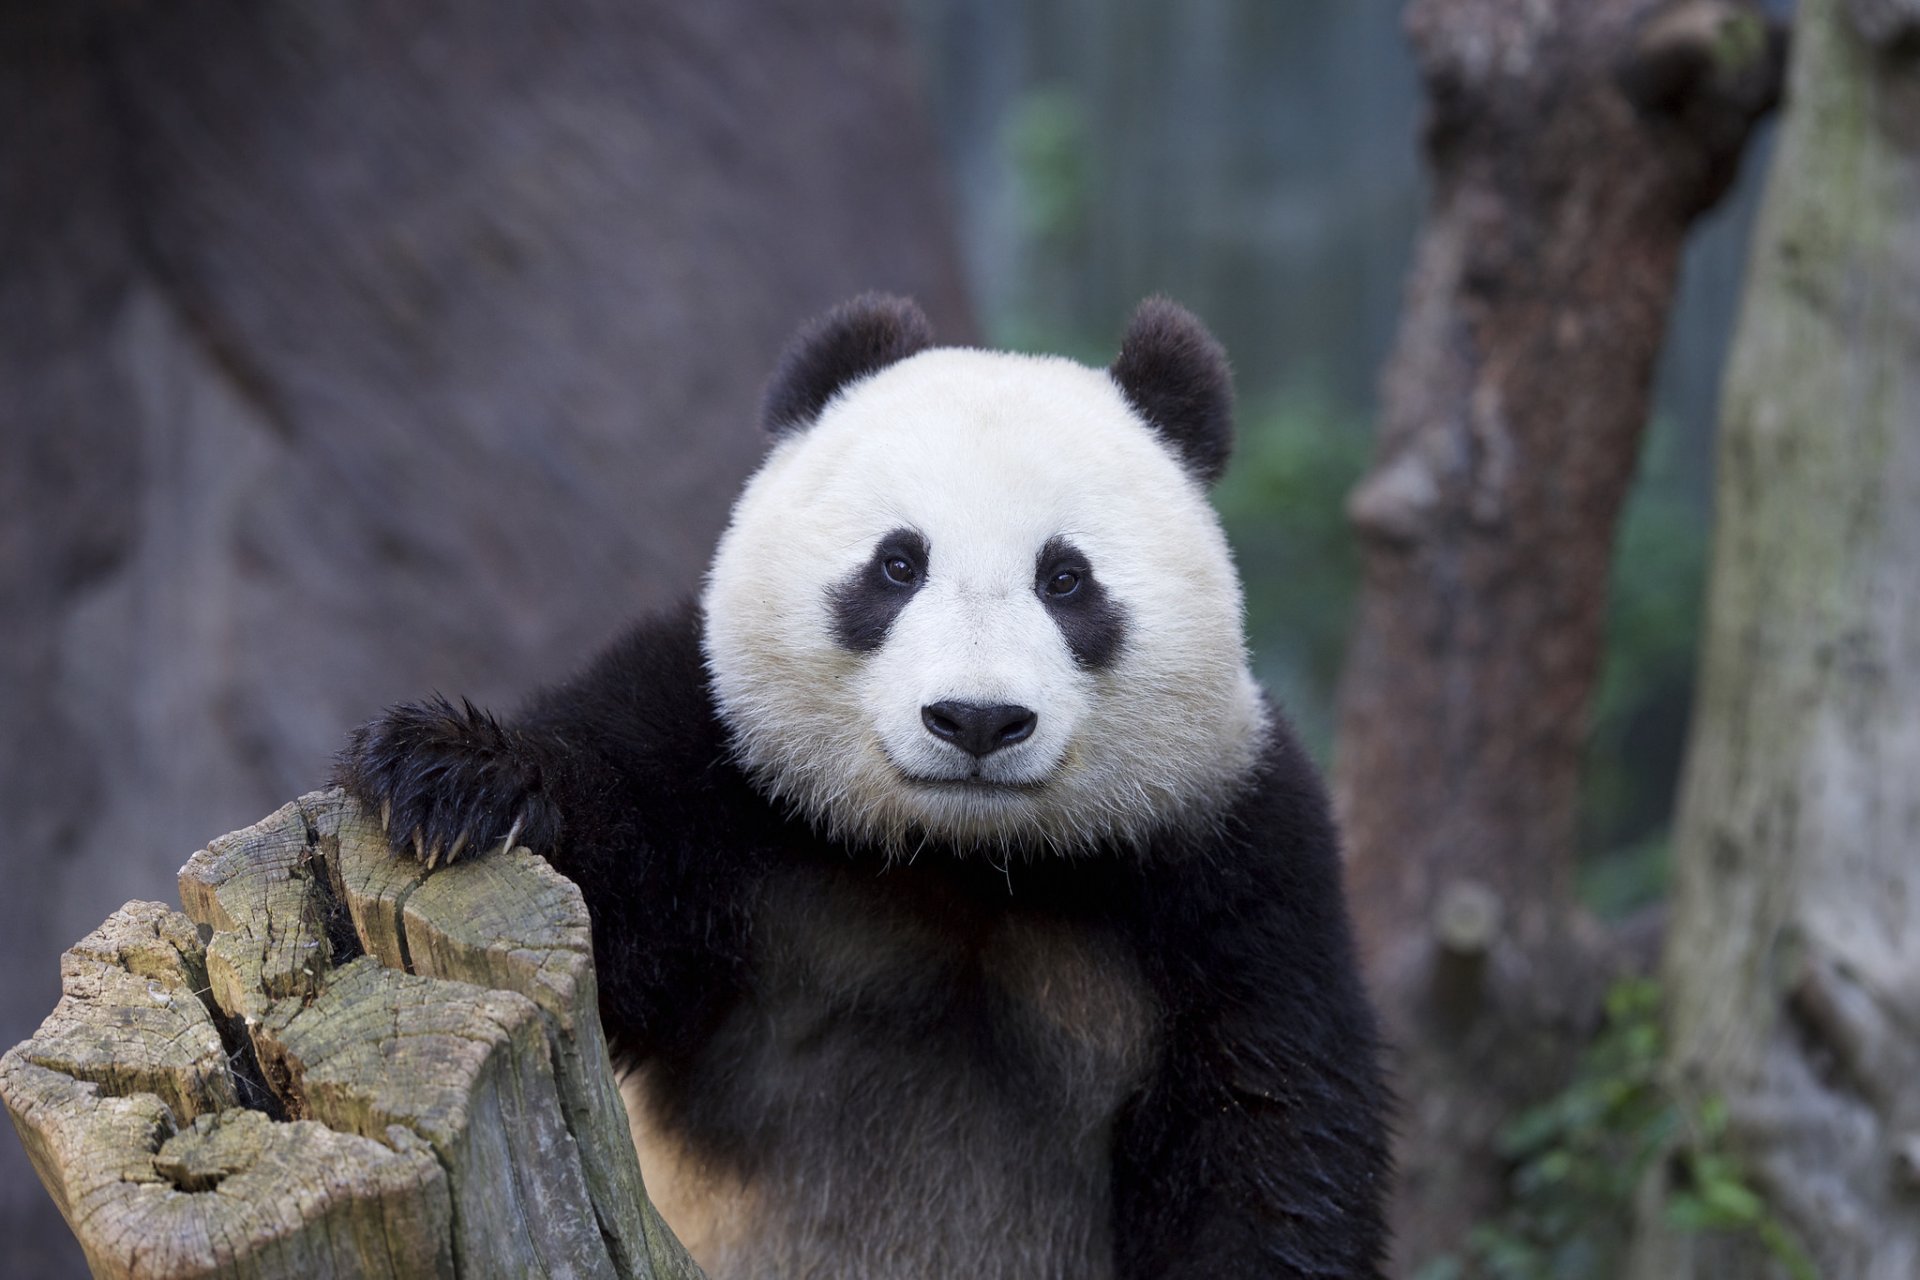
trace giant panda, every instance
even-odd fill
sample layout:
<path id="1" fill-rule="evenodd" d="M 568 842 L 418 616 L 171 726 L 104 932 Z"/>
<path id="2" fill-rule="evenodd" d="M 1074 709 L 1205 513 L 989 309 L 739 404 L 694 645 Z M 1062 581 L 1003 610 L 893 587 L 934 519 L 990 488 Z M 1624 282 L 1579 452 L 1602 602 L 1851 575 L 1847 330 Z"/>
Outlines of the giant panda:
<path id="1" fill-rule="evenodd" d="M 1341 892 L 1336 833 L 1316 770 L 1247 670 L 1239 581 L 1207 494 L 1231 448 L 1231 387 L 1224 353 L 1195 317 L 1164 299 L 1142 304 L 1108 370 L 1054 358 L 940 347 L 911 301 L 867 295 L 804 327 L 779 363 L 763 402 L 771 452 L 737 502 L 698 602 L 637 624 L 586 668 L 505 720 L 439 699 L 396 707 L 354 735 L 336 777 L 385 824 L 397 852 L 436 865 L 497 845 L 529 845 L 579 886 L 591 911 L 604 1026 L 628 1090 L 645 1181 L 661 1212 L 714 1280 L 1115 1280 L 1378 1276 L 1384 1254 L 1385 1092 Z"/>

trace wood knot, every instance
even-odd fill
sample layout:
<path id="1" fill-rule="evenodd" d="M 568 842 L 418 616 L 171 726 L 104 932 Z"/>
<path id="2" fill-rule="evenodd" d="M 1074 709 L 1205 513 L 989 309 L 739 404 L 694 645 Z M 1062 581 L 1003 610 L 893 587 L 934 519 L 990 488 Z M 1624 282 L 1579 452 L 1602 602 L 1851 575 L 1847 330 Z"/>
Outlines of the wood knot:
<path id="1" fill-rule="evenodd" d="M 1345 506 L 1348 519 L 1362 537 L 1378 544 L 1399 548 L 1409 547 L 1421 540 L 1441 499 L 1439 484 L 1424 461 L 1412 452 L 1406 452 L 1378 467 L 1351 492 Z"/>
<path id="2" fill-rule="evenodd" d="M 1434 1011 L 1442 1026 L 1456 1032 L 1469 1026 L 1483 1009 L 1488 961 L 1501 929 L 1504 910 L 1500 896 L 1490 887 L 1476 880 L 1458 880 L 1445 885 L 1436 901 L 1431 922 L 1434 947 L 1432 994 Z"/>
<path id="3" fill-rule="evenodd" d="M 1742 118 L 1754 117 L 1776 106 L 1784 80 L 1788 27 L 1772 21 L 1750 0 L 1679 0 L 1655 9 L 1644 22 L 1614 77 L 1623 94 L 1645 115 L 1676 116 L 1701 103 L 1731 108 Z"/>

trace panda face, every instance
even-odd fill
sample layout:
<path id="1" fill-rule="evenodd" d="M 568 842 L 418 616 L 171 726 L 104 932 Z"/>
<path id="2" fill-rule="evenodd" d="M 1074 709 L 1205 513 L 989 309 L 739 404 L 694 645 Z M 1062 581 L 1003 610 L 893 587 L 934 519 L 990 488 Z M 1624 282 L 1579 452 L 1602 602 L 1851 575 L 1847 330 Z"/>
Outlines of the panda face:
<path id="1" fill-rule="evenodd" d="M 719 706 L 742 764 L 768 793 L 794 805 L 835 837 L 876 843 L 904 856 L 929 840 L 996 853 L 1080 850 L 1102 842 L 1134 843 L 1166 825 L 1204 821 L 1253 765 L 1266 735 L 1265 709 L 1245 664 L 1240 589 L 1223 535 L 1199 482 L 1108 373 L 1063 360 L 955 349 L 924 350 L 838 388 L 803 429 L 787 433 L 743 493 L 719 547 L 704 595 L 705 653 Z"/>
<path id="2" fill-rule="evenodd" d="M 804 329 L 768 388 L 766 419 L 780 442 L 742 495 L 708 577 L 703 642 L 714 695 L 740 761 L 766 793 L 790 802 L 831 835 L 908 855 L 930 841 L 1010 855 L 1142 842 L 1160 828 L 1209 822 L 1266 745 L 1268 712 L 1245 666 L 1239 580 L 1201 483 L 1217 479 L 1231 442 L 1231 387 L 1223 353 L 1196 319 L 1161 298 L 1141 304 L 1112 371 L 1041 357 L 931 347 L 931 328 L 910 300 L 868 295 Z"/>

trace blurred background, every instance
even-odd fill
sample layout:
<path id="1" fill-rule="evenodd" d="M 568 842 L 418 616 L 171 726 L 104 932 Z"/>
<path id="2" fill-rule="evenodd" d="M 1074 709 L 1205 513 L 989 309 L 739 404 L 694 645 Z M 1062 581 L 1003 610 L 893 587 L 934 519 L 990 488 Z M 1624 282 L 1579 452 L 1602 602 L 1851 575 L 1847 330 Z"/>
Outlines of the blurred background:
<path id="1" fill-rule="evenodd" d="M 0 1046 L 27 1037 L 58 997 L 58 952 L 128 898 L 174 899 L 173 872 L 197 846 L 320 784 L 346 731 L 390 701 L 436 689 L 501 706 L 579 664 L 628 617 L 693 590 L 734 491 L 761 454 L 753 407 L 775 352 L 801 320 L 866 288 L 915 294 L 945 338 L 1108 361 L 1132 305 L 1163 291 L 1205 316 L 1233 355 L 1242 404 L 1238 461 L 1216 495 L 1244 572 L 1256 665 L 1324 762 L 1334 761 L 1340 683 L 1364 562 L 1345 504 L 1369 466 L 1423 218 L 1436 205 L 1434 117 L 1399 0 L 846 0 L 830 8 L 764 1 L 296 5 L 97 3 L 0 10 L 0 742 L 0 811 L 8 816 Z M 1601 659 L 1584 719 L 1570 866 L 1583 912 L 1617 922 L 1663 901 L 1702 624 L 1721 380 L 1772 144 L 1770 116 L 1742 116 L 1724 193 L 1688 206 L 1678 281 L 1650 318 L 1659 342 L 1630 492 L 1606 555 Z M 16 1144 L 0 1140 L 0 1275 L 79 1275 L 79 1255 Z M 1510 4 L 1461 4 L 1456 19 L 1500 42 Z M 1642 33 L 1674 4 L 1597 4 Z M 1780 20 L 1790 4 L 1717 6 Z"/>

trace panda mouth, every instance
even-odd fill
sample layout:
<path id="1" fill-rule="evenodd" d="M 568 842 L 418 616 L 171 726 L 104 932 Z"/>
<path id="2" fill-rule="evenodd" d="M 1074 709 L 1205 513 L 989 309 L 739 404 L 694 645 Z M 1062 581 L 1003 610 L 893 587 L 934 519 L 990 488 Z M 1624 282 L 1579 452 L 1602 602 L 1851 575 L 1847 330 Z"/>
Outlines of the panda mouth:
<path id="1" fill-rule="evenodd" d="M 886 760 L 898 777 L 910 786 L 937 791 L 982 793 L 1036 793 L 1046 790 L 1058 777 L 1058 769 L 1050 770 L 1037 778 L 1011 779 L 989 777 L 977 771 L 960 775 L 929 774 L 918 772 L 905 766 L 886 752 Z"/>
<path id="2" fill-rule="evenodd" d="M 957 777 L 932 777 L 910 773 L 904 770 L 897 770 L 901 778 L 911 785 L 937 789 L 985 792 L 1037 792 L 1045 789 L 1052 779 L 1044 777 L 1032 780 L 998 780 L 976 775 Z"/>
<path id="3" fill-rule="evenodd" d="M 1036 777 L 1026 778 L 994 778 L 981 773 L 976 765 L 974 771 L 964 774 L 931 774 L 918 771 L 901 762 L 884 743 L 879 743 L 878 754 L 899 780 L 911 787 L 927 791 L 966 794 L 1030 794 L 1046 791 L 1057 779 L 1062 771 L 1058 765 Z"/>

